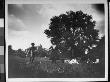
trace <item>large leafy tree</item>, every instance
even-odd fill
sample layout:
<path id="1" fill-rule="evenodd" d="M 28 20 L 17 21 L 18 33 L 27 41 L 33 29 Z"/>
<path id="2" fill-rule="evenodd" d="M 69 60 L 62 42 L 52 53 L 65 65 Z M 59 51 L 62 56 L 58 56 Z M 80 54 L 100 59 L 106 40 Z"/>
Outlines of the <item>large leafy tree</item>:
<path id="1" fill-rule="evenodd" d="M 72 52 L 66 56 L 69 56 L 67 57 L 73 58 L 84 55 L 85 54 L 85 50 L 89 50 L 93 45 L 97 45 L 97 40 L 99 39 L 98 34 L 98 30 L 95 29 L 95 27 L 96 21 L 93 20 L 91 15 L 86 14 L 81 11 L 73 12 L 74 11 L 69 11 L 64 14 L 58 15 L 60 16 L 55 16 L 50 19 L 49 29 L 47 29 L 43 32 L 48 36 L 46 37 L 51 38 L 51 43 L 56 46 L 55 49 L 56 49 L 62 53 L 65 52 Z"/>

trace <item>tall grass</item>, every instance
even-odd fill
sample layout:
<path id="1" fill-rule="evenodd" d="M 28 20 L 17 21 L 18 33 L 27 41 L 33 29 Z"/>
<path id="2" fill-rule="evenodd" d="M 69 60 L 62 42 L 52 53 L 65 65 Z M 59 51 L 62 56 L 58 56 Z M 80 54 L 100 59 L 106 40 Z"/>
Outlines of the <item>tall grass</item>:
<path id="1" fill-rule="evenodd" d="M 98 70 L 100 65 L 101 64 L 89 64 L 85 63 L 75 64 L 71 64 L 63 63 L 59 61 L 57 61 L 57 64 L 53 63 L 49 60 L 44 61 L 39 58 L 38 59 L 36 58 L 34 63 L 28 64 L 25 63 L 29 60 L 27 60 L 24 58 L 22 58 L 14 56 L 9 56 L 8 68 L 9 72 L 8 71 L 9 77 L 10 78 L 15 78 L 13 77 L 20 78 L 33 78 L 31 77 L 38 78 L 79 78 L 83 77 L 86 78 L 90 77 L 88 78 L 99 77 L 104 77 L 104 74 Z"/>

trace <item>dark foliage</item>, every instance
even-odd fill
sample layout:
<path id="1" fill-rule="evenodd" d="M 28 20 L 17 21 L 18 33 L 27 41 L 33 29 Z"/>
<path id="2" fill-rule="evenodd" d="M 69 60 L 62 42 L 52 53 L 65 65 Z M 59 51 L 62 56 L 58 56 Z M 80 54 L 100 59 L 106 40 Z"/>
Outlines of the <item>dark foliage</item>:
<path id="1" fill-rule="evenodd" d="M 90 59 L 94 61 L 94 60 L 99 59 L 105 59 L 105 36 L 103 36 L 99 41 L 96 47 L 90 50 L 90 52 L 88 54 Z M 104 64 L 104 61 L 103 62 Z"/>

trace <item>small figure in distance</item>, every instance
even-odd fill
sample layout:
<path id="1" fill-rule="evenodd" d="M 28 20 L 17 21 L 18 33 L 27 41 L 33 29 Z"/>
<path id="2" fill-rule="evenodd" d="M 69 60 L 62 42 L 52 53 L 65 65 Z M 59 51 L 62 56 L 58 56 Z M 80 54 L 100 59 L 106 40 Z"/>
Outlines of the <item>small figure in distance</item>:
<path id="1" fill-rule="evenodd" d="M 31 42 L 31 46 L 29 50 L 29 54 L 31 54 L 30 61 L 32 64 L 35 58 L 36 52 L 36 47 L 34 45 L 36 44 L 32 43 Z"/>

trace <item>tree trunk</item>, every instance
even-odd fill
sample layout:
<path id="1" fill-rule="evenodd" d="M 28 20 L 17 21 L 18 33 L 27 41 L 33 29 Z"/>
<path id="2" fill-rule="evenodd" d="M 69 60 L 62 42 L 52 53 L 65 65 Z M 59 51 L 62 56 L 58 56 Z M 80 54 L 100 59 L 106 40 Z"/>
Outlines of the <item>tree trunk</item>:
<path id="1" fill-rule="evenodd" d="M 71 51 L 71 58 L 74 58 L 74 48 L 72 48 Z"/>

